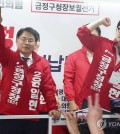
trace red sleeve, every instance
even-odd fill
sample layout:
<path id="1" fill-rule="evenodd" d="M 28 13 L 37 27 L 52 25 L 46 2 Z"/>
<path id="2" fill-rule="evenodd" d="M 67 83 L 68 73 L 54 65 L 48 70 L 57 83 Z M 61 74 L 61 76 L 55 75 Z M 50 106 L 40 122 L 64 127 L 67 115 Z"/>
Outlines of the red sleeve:
<path id="1" fill-rule="evenodd" d="M 5 37 L 4 28 L 0 23 L 0 56 L 2 52 L 5 48 Z"/>
<path id="2" fill-rule="evenodd" d="M 44 71 L 42 76 L 41 87 L 41 91 L 45 99 L 47 107 L 49 111 L 52 110 L 58 109 L 57 102 L 56 101 L 55 94 L 57 94 L 56 84 L 55 83 L 52 77 L 52 76 L 49 63 L 48 61 L 45 61 L 44 66 L 45 64 L 44 69 Z"/>
<path id="3" fill-rule="evenodd" d="M 83 25 L 83 26 L 78 29 L 77 34 L 78 37 L 82 44 L 83 45 L 91 51 L 94 52 L 95 48 L 99 43 L 99 41 L 100 37 L 98 36 L 94 36 L 96 35 L 91 34 L 91 32 L 87 27 Z"/>
<path id="4" fill-rule="evenodd" d="M 0 63 L 2 64 L 6 62 L 7 57 L 10 57 L 8 56 L 9 52 L 8 51 L 10 50 L 6 49 L 5 48 L 5 37 L 4 28 L 0 23 Z"/>
<path id="5" fill-rule="evenodd" d="M 68 101 L 76 99 L 75 98 L 75 93 L 74 89 L 73 85 L 74 87 L 75 73 L 75 69 L 76 71 L 74 61 L 72 55 L 70 56 L 68 56 L 65 62 L 64 71 L 64 80 L 63 81 L 64 85 L 64 89 L 65 97 L 66 97 Z"/>

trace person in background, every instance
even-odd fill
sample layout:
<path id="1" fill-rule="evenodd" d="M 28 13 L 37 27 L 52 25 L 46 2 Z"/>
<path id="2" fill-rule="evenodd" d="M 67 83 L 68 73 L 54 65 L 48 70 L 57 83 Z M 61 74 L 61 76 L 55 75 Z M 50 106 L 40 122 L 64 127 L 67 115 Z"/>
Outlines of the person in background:
<path id="1" fill-rule="evenodd" d="M 50 69 L 49 62 L 45 59 L 37 54 L 37 53 L 33 51 L 36 49 L 38 40 L 39 40 L 39 33 L 34 29 L 30 27 L 23 28 L 18 31 L 16 37 L 17 52 L 11 50 L 10 48 L 5 48 L 5 38 L 4 29 L 2 25 L 0 24 L 0 62 L 2 66 L 2 76 L 1 91 L 2 89 L 0 108 L 0 114 L 3 115 L 35 115 L 39 114 L 39 105 L 40 91 L 43 93 L 49 113 L 50 116 L 53 116 L 53 119 L 57 120 L 60 116 L 60 112 L 57 111 L 58 108 L 55 95 L 54 94 L 54 84 Z M 36 120 L 28 119 L 23 119 L 19 120 L 15 119 L 16 120 L 0 120 L 0 133 L 8 134 L 9 132 L 13 134 L 39 134 L 39 126 L 37 121 Z M 0 9 L 0 23 L 1 21 L 2 20 L 1 13 L 1 7 Z"/>
<path id="2" fill-rule="evenodd" d="M 98 127 L 102 124 L 98 124 L 100 123 L 100 120 L 102 120 L 102 110 L 99 104 L 99 94 L 95 94 L 95 100 L 93 104 L 92 99 L 92 97 L 90 96 L 88 96 L 88 106 L 89 110 L 87 114 L 87 118 L 86 116 L 87 121 L 91 134 L 104 134 L 104 131 L 100 128 Z M 64 112 L 64 110 L 61 110 L 61 112 L 66 119 L 67 128 L 68 128 L 70 134 L 80 134 L 80 132 L 78 128 L 77 119 L 78 121 L 77 117 L 76 112 L 73 111 L 69 112 Z"/>
<path id="3" fill-rule="evenodd" d="M 81 108 L 82 102 L 83 101 L 79 102 L 79 94 L 81 93 L 81 89 L 82 87 L 88 71 L 93 58 L 93 52 L 86 48 L 87 47 L 82 46 L 82 48 L 78 50 L 67 56 L 67 58 L 65 62 L 64 69 L 64 81 L 63 79 L 64 85 L 64 89 L 65 97 L 67 98 L 69 105 L 69 110 L 79 110 L 77 109 Z M 101 36 L 101 31 L 99 27 L 96 27 L 92 32 L 93 35 L 97 36 Z"/>
<path id="4" fill-rule="evenodd" d="M 104 17 L 102 18 L 97 20 L 91 23 L 86 26 L 84 25 L 79 28 L 77 32 L 77 35 L 83 45 L 87 48 L 94 53 L 92 63 L 88 72 L 84 83 L 80 95 L 79 93 L 80 100 L 81 98 L 80 103 L 82 99 L 83 101 L 83 108 L 85 108 L 87 103 L 87 98 L 90 94 L 93 98 L 95 93 L 99 93 L 100 95 L 100 104 L 102 108 L 105 111 L 109 111 L 110 113 L 110 100 L 120 98 L 120 91 L 119 93 L 120 87 L 120 82 L 119 84 L 120 78 L 120 57 L 119 53 L 120 39 L 120 20 L 118 23 L 116 28 L 116 32 L 115 39 L 113 40 L 108 39 L 108 38 L 96 36 L 92 34 L 92 31 L 97 27 L 102 25 L 107 27 L 111 25 L 111 21 L 110 18 L 106 17 Z M 112 128 L 108 128 L 108 133 L 110 134 L 112 133 L 117 134 L 118 131 L 120 131 L 120 129 L 118 126 L 117 128 L 113 127 Z"/>

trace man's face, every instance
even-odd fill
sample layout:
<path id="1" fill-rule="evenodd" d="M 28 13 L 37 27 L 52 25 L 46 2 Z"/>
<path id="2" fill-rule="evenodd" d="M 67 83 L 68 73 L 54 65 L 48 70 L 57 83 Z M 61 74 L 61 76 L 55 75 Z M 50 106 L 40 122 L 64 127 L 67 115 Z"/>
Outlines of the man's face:
<path id="1" fill-rule="evenodd" d="M 34 36 L 30 33 L 25 31 L 26 32 L 23 32 L 21 36 L 18 38 L 17 38 L 16 42 L 18 50 L 25 56 L 29 56 L 32 52 L 33 51 L 35 50 L 37 46 L 37 42 L 35 42 L 35 40 Z"/>
<path id="2" fill-rule="evenodd" d="M 120 41 L 120 26 L 118 26 L 118 28 L 116 30 L 116 39 L 119 43 Z"/>

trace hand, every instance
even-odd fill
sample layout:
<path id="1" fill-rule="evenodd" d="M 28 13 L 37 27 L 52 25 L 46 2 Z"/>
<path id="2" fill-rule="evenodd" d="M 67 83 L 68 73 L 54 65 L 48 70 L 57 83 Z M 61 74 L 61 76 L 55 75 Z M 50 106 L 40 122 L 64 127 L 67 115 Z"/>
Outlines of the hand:
<path id="1" fill-rule="evenodd" d="M 97 128 L 97 124 L 98 120 L 101 120 L 102 118 L 102 110 L 99 104 L 99 94 L 95 94 L 95 97 L 94 106 L 92 102 L 92 97 L 90 96 L 88 96 L 88 105 L 89 111 L 87 115 L 87 121 L 91 134 L 104 134 L 103 130 L 101 128 L 100 130 L 98 126 Z"/>
<path id="2" fill-rule="evenodd" d="M 70 101 L 69 102 L 69 109 L 70 111 L 74 111 L 79 110 L 79 108 L 76 104 L 74 100 Z"/>
<path id="3" fill-rule="evenodd" d="M 107 27 L 111 25 L 111 21 L 110 18 L 106 17 L 104 19 L 103 17 L 102 24 Z"/>
<path id="4" fill-rule="evenodd" d="M 67 127 L 69 131 L 70 134 L 80 134 L 77 123 L 77 118 L 76 113 L 72 111 L 70 112 L 66 112 L 63 110 L 61 110 L 61 112 L 66 119 Z"/>
<path id="5" fill-rule="evenodd" d="M 98 120 L 102 119 L 102 110 L 99 104 L 99 94 L 95 94 L 95 99 L 94 106 L 92 102 L 92 97 L 90 96 L 88 96 L 88 105 L 89 111 L 87 115 L 87 118 L 88 124 L 92 124 L 90 123 L 93 122 L 92 125 L 95 121 L 96 124 Z"/>
<path id="6" fill-rule="evenodd" d="M 59 111 L 55 110 L 51 110 L 50 112 L 49 110 L 49 115 L 54 117 L 52 118 L 55 120 L 59 120 L 59 119 L 61 115 L 61 113 Z"/>
<path id="7" fill-rule="evenodd" d="M 62 103 L 60 99 L 59 99 L 57 95 L 55 95 L 56 100 L 58 108 L 60 108 L 60 107 Z"/>

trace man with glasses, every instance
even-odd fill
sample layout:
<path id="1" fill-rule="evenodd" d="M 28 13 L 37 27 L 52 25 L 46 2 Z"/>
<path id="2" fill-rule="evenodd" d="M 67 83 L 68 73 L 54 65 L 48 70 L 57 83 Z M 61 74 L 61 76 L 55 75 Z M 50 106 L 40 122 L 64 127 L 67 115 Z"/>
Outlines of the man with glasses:
<path id="1" fill-rule="evenodd" d="M 48 110 L 49 110 L 49 115 L 54 116 L 52 117 L 56 120 L 60 117 L 60 113 L 57 110 L 58 108 L 55 96 L 57 92 L 55 82 L 54 82 L 51 74 L 49 62 L 45 59 L 40 56 L 35 52 L 33 51 L 37 48 L 37 44 L 40 39 L 39 34 L 37 31 L 30 27 L 23 28 L 18 31 L 17 34 L 16 39 L 17 51 L 15 52 L 13 51 L 9 48 L 5 48 L 5 38 L 4 29 L 2 25 L 0 25 L 0 62 L 2 65 L 2 81 L 1 86 L 2 94 L 1 92 L 0 113 L 2 115 L 33 115 L 39 114 L 39 106 L 40 90 L 45 98 Z M 2 134 L 6 134 L 10 133 L 15 134 L 39 134 L 39 124 L 36 119 L 24 119 L 18 120 L 14 119 L 16 120 L 0 120 L 0 133 Z M 2 21 L 1 12 L 1 8 L 0 11 L 0 22 Z"/>
<path id="2" fill-rule="evenodd" d="M 83 45 L 93 52 L 94 52 L 93 59 L 85 81 L 81 92 L 79 95 L 80 99 L 83 99 L 83 108 L 87 107 L 85 106 L 87 102 L 87 100 L 86 102 L 88 96 L 91 95 L 94 97 L 94 95 L 97 91 L 100 95 L 100 104 L 103 109 L 110 112 L 111 108 L 110 107 L 110 102 L 112 99 L 116 99 L 120 98 L 120 58 L 119 51 L 118 47 L 120 46 L 120 21 L 118 22 L 116 32 L 116 36 L 114 40 L 110 40 L 106 38 L 98 36 L 96 36 L 90 33 L 95 29 L 95 28 L 101 25 L 103 25 L 107 27 L 111 25 L 111 21 L 109 18 L 105 17 L 103 18 L 98 20 L 94 22 L 89 24 L 86 26 L 84 25 L 78 29 L 77 35 Z M 118 134 L 120 130 L 118 130 L 116 129 L 120 129 L 119 127 L 114 128 L 116 126 L 112 126 L 112 128 L 110 127 L 109 126 L 110 132 L 108 129 L 107 133 L 112 134 Z M 112 130 L 113 129 L 114 129 L 116 130 Z"/>

